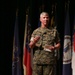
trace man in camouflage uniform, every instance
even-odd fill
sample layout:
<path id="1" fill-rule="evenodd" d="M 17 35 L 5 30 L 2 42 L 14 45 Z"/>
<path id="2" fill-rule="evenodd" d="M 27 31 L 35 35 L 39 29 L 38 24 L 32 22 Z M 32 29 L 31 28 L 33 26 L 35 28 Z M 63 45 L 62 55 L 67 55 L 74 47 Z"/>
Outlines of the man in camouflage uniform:
<path id="1" fill-rule="evenodd" d="M 50 28 L 49 28 L 48 24 L 49 26 L 49 16 L 47 12 L 42 12 L 40 15 L 41 27 L 40 27 L 33 31 L 29 45 L 31 49 L 32 47 L 34 51 L 33 60 L 33 74 L 31 75 L 55 75 L 54 71 L 55 73 L 55 68 L 54 67 L 56 62 L 55 55 L 53 54 L 55 54 L 54 50 L 57 49 L 61 48 L 60 47 L 60 40 L 58 32 L 56 29 Z M 53 44 L 56 43 L 56 45 Z"/>

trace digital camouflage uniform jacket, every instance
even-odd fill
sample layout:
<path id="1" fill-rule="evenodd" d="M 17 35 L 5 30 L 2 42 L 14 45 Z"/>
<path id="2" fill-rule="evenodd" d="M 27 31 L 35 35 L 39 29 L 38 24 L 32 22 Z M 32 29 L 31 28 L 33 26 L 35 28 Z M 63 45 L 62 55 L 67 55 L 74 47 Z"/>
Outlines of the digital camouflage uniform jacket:
<path id="1" fill-rule="evenodd" d="M 34 64 L 55 64 L 55 60 L 54 51 L 48 52 L 50 51 L 45 51 L 44 49 L 45 45 L 54 45 L 54 43 L 60 41 L 59 34 L 57 30 L 56 29 L 42 28 L 40 27 L 35 30 L 33 32 L 31 36 L 31 38 L 33 38 L 37 36 L 40 36 L 40 40 L 36 43 L 36 45 L 33 50 L 34 50 L 33 63 Z"/>

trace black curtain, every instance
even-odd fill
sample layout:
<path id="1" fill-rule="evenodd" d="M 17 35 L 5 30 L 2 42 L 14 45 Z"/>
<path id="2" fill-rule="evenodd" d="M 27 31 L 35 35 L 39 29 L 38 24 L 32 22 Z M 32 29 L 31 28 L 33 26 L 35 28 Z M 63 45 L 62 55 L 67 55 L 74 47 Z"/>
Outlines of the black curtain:
<path id="1" fill-rule="evenodd" d="M 25 26 L 25 22 L 26 12 L 27 8 L 30 8 L 30 20 L 31 20 L 30 22 L 32 26 L 31 29 L 32 27 L 32 31 L 38 27 L 39 14 L 40 12 L 39 8 L 43 5 L 44 5 L 44 11 L 47 11 L 50 15 L 51 18 L 52 4 L 58 3 L 57 4 L 58 19 L 58 23 L 57 28 L 60 34 L 61 43 L 60 56 L 59 60 L 58 61 L 58 66 L 59 66 L 58 68 L 57 75 L 62 75 L 62 57 L 63 45 L 64 29 L 64 21 L 65 17 L 64 19 L 65 6 L 65 2 L 69 1 L 67 0 L 63 1 L 65 0 L 32 0 L 34 1 L 30 0 L 20 0 L 22 1 L 14 0 L 10 1 L 6 0 L 7 1 L 3 0 L 1 3 L 1 15 L 0 13 L 1 17 L 0 16 L 1 20 L 1 28 L 0 26 L 1 34 L 1 55 L 2 53 L 1 60 L 2 60 L 1 63 L 1 69 L 3 70 L 1 74 L 3 74 L 5 72 L 10 75 L 11 75 L 12 71 L 11 73 L 12 56 L 13 42 L 14 29 L 16 14 L 16 10 L 18 7 L 19 11 L 19 34 L 20 40 L 21 50 L 23 50 L 23 45 L 24 36 Z M 75 10 L 74 1 L 70 0 L 70 18 L 71 24 L 70 22 L 71 28 L 71 33 L 73 28 L 73 26 L 72 28 L 74 16 Z M 21 58 L 23 55 L 23 51 L 21 53 Z"/>

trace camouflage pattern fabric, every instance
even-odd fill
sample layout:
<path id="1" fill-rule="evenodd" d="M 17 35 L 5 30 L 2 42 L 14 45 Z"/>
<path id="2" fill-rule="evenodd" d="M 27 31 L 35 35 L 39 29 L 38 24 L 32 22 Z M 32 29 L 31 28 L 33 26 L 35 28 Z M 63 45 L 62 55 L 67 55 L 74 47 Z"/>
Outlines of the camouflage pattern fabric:
<path id="1" fill-rule="evenodd" d="M 54 70 L 55 66 L 53 65 L 35 65 L 34 63 L 33 67 L 33 71 L 32 75 L 55 75 L 55 71 Z"/>
<path id="2" fill-rule="evenodd" d="M 41 27 L 37 28 L 36 31 L 35 29 L 32 35 L 32 37 L 40 36 L 40 40 L 36 43 L 36 47 L 37 47 L 39 48 L 34 48 L 34 55 L 33 60 L 33 64 L 54 64 L 55 62 L 55 60 L 54 51 L 50 52 L 42 50 L 44 49 L 40 50 L 40 47 L 44 48 L 45 45 L 54 45 L 54 43 L 60 41 L 59 35 L 56 29 L 51 29 L 51 30 L 47 28 L 39 28 Z M 36 50 L 35 51 L 35 49 L 36 49 Z"/>
<path id="3" fill-rule="evenodd" d="M 41 27 L 38 28 L 36 30 L 33 31 L 31 38 L 35 38 L 36 36 L 40 36 L 40 40 L 36 44 L 35 48 L 33 50 L 34 50 L 33 65 L 35 65 L 35 66 L 33 66 L 33 75 L 42 75 L 41 73 L 41 67 L 44 67 L 43 69 L 45 70 L 42 71 L 45 73 L 43 75 L 55 75 L 53 74 L 53 70 L 54 70 L 52 66 L 50 66 L 50 65 L 53 65 L 56 64 L 56 60 L 54 55 L 54 51 L 50 52 L 44 50 L 45 45 L 54 45 L 54 43 L 60 41 L 59 34 L 56 29 L 41 28 Z M 39 66 L 37 67 L 37 65 L 49 65 L 49 66 Z M 37 74 L 38 70 L 40 71 L 40 74 Z M 46 71 L 49 71 L 46 73 Z M 47 67 L 49 67 L 48 69 Z M 51 71 L 52 71 L 52 74 Z M 46 67 L 46 68 L 45 67 Z M 36 71 L 37 71 L 37 72 Z M 46 73 L 46 74 L 45 74 Z M 48 74 L 47 74 L 48 73 Z M 51 73 L 51 74 L 50 74 Z"/>

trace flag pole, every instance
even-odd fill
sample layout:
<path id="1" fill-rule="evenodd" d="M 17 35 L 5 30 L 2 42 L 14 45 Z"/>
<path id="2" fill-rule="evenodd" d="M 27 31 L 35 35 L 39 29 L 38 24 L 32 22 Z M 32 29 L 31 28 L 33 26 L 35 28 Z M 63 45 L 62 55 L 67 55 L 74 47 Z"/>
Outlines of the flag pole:
<path id="1" fill-rule="evenodd" d="M 56 10 L 58 10 L 56 9 L 57 8 L 57 3 L 55 3 L 55 22 L 54 22 L 55 24 L 54 24 L 55 26 L 54 27 L 56 29 L 57 28 L 57 25 L 55 25 L 56 24 L 58 23 L 56 21 L 58 20 L 56 20 L 56 16 L 57 14 L 56 13 L 58 12 Z M 55 22 L 56 22 L 56 23 Z"/>
<path id="2" fill-rule="evenodd" d="M 51 27 L 52 27 L 54 22 L 54 18 L 53 14 L 54 12 L 53 11 L 54 5 L 52 5 L 52 10 L 51 15 L 52 13 L 51 22 Z"/>
<path id="3" fill-rule="evenodd" d="M 15 45 L 14 45 L 15 44 L 15 36 L 13 37 L 13 49 L 15 48 Z M 12 62 L 14 60 L 14 50 L 13 50 L 13 55 L 12 55 Z M 16 10 L 16 18 L 18 16 L 18 9 Z M 14 27 L 14 28 L 16 28 Z M 14 30 L 15 30 L 15 29 Z"/>
<path id="4" fill-rule="evenodd" d="M 26 75 L 26 68 L 24 64 L 24 58 L 25 60 L 24 56 L 25 54 L 25 50 L 26 38 L 27 28 L 28 16 L 28 12 L 29 10 L 27 8 L 26 14 L 26 18 L 25 21 L 26 19 L 25 23 L 25 27 L 24 38 L 23 51 L 23 65 L 24 75 Z"/>

